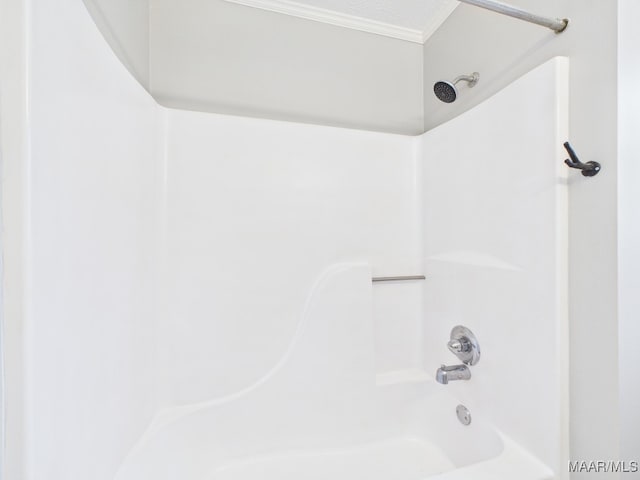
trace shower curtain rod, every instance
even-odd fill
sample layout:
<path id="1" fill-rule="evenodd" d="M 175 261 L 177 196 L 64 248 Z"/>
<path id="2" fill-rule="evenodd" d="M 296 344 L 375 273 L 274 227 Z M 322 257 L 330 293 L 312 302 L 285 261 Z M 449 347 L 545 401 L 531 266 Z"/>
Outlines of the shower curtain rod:
<path id="1" fill-rule="evenodd" d="M 549 18 L 530 13 L 514 7 L 497 1 L 489 0 L 459 0 L 460 2 L 487 9 L 499 13 L 549 28 L 557 33 L 560 33 L 565 30 L 569 22 L 568 19 Z"/>

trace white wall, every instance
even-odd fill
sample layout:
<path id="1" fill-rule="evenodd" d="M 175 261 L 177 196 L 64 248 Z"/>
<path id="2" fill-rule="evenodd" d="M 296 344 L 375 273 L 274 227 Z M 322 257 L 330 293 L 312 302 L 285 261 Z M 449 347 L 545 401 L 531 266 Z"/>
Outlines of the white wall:
<path id="1" fill-rule="evenodd" d="M 425 134 L 422 139 L 423 220 L 425 267 L 424 341 L 425 367 L 432 373 L 442 364 L 460 363 L 446 348 L 451 329 L 458 324 L 472 329 L 480 344 L 482 355 L 478 364 L 472 367 L 472 381 L 451 383 L 446 387 L 476 415 L 486 418 L 551 468 L 559 478 L 566 478 L 568 454 L 568 367 L 567 188 L 561 143 L 567 132 L 568 88 L 568 60 L 558 57 L 538 67 L 474 109 Z M 522 129 L 523 120 L 532 127 Z M 465 141 L 458 141 L 462 131 Z"/>
<path id="2" fill-rule="evenodd" d="M 27 197 L 27 293 L 28 312 L 25 324 L 26 392 L 27 472 L 20 479 L 112 479 L 116 470 L 155 412 L 153 373 L 154 240 L 156 233 L 157 176 L 158 154 L 157 105 L 122 65 L 104 41 L 80 0 L 31 0 L 29 13 L 29 150 L 28 183 L 24 186 Z"/>
<path id="3" fill-rule="evenodd" d="M 619 459 L 619 426 L 617 418 L 601 414 L 618 410 L 618 372 L 617 283 L 617 170 L 616 153 L 617 137 L 616 54 L 617 2 L 592 0 L 511 0 L 511 4 L 542 14 L 571 19 L 568 29 L 559 36 L 546 29 L 462 4 L 425 45 L 425 125 L 428 129 L 469 109 L 499 90 L 534 66 L 555 55 L 564 55 L 570 58 L 569 139 L 582 159 L 602 162 L 603 170 L 597 177 L 586 179 L 576 172 L 569 172 L 570 216 L 570 242 L 571 418 L 571 455 L 574 460 Z M 434 81 L 474 71 L 480 72 L 481 82 L 472 90 L 462 91 L 459 102 L 449 105 L 439 104 L 431 92 Z M 589 474 L 576 474 L 575 478 L 588 478 Z M 458 141 L 464 141 L 465 132 L 460 132 Z"/>
<path id="4" fill-rule="evenodd" d="M 640 51 L 640 32 L 637 27 L 637 21 L 640 16 L 640 4 L 632 0 L 623 0 L 619 3 L 618 88 L 618 140 L 619 144 L 618 193 L 619 296 L 620 374 L 620 390 L 621 458 L 638 461 L 640 449 L 640 412 L 638 408 L 640 404 L 640 353 L 638 346 L 640 339 L 640 257 L 640 227 L 638 211 L 640 204 L 640 190 L 637 185 L 640 174 L 640 140 L 637 135 L 640 125 L 640 94 L 637 87 L 640 82 L 640 65 L 638 58 Z"/>
<path id="5" fill-rule="evenodd" d="M 133 75 L 146 89 L 149 85 L 149 46 L 150 42 L 149 11 L 150 7 L 149 0 L 83 0 L 98 27 L 116 54 Z"/>
<path id="6" fill-rule="evenodd" d="M 255 382 L 275 366 L 289 346 L 313 284 L 321 273 L 334 263 L 359 261 L 370 264 L 375 275 L 419 274 L 420 262 L 419 227 L 413 139 L 409 137 L 217 115 L 167 110 L 166 205 L 166 301 L 161 309 L 168 314 L 159 332 L 162 404 L 173 405 L 200 402 L 237 392 Z M 398 298 L 390 290 L 377 286 L 374 292 L 377 304 L 395 306 L 392 314 L 378 317 L 377 354 L 380 370 L 417 368 L 420 364 L 419 285 L 409 284 L 399 287 L 405 301 L 398 307 Z M 385 333 L 398 324 L 403 326 L 392 343 Z"/>
<path id="7" fill-rule="evenodd" d="M 26 183 L 28 167 L 27 88 L 27 39 L 25 2 L 18 0 L 0 0 L 0 131 L 1 213 L 2 283 L 2 299 L 0 315 L 2 338 L 0 349 L 3 364 L 1 405 L 2 411 L 2 451 L 0 455 L 0 479 L 24 478 L 24 367 L 23 354 L 26 281 L 25 277 L 26 227 Z"/>
<path id="8" fill-rule="evenodd" d="M 151 0 L 151 92 L 163 105 L 228 114 L 252 116 L 410 134 L 423 133 L 422 45 L 316 22 L 218 0 Z"/>
<path id="9" fill-rule="evenodd" d="M 131 72 L 163 105 L 202 111 L 411 134 L 423 133 L 422 45 L 415 43 L 321 23 L 218 0 L 83 0 L 99 29 L 123 63 Z"/>

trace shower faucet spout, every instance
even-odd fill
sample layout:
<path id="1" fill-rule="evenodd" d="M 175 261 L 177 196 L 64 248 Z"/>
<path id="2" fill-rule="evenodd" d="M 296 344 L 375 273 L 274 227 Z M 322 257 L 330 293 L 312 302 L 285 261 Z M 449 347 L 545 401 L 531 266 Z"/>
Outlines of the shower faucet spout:
<path id="1" fill-rule="evenodd" d="M 469 380 L 471 377 L 471 372 L 467 365 L 455 365 L 451 366 L 441 365 L 441 367 L 437 370 L 436 375 L 436 382 L 447 385 L 450 381 L 465 380 Z"/>

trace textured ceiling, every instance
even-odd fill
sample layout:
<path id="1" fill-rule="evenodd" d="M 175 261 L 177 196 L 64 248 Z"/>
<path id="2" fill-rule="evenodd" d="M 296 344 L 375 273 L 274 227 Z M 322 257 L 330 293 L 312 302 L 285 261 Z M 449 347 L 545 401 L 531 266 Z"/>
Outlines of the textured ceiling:
<path id="1" fill-rule="evenodd" d="M 451 0 L 295 0 L 296 3 L 329 10 L 348 15 L 364 18 L 397 26 L 422 31 L 433 23 L 434 18 L 439 18 L 443 10 L 450 10 L 452 3 L 457 4 Z"/>

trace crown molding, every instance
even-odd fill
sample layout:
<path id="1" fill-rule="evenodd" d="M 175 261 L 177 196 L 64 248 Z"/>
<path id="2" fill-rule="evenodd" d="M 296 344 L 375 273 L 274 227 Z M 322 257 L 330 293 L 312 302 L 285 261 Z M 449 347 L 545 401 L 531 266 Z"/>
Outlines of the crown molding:
<path id="1" fill-rule="evenodd" d="M 351 15 L 317 7 L 298 3 L 290 0 L 224 0 L 228 2 L 288 15 L 328 24 L 398 39 L 416 43 L 423 44 L 447 18 L 458 5 L 458 1 L 449 1 L 433 16 L 431 22 L 422 30 L 408 28 Z"/>

